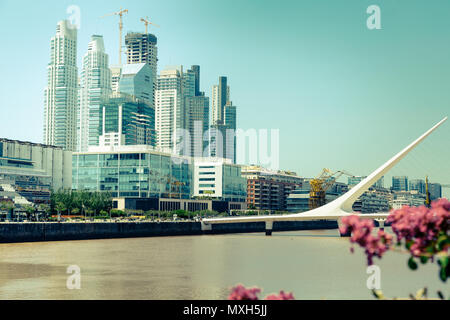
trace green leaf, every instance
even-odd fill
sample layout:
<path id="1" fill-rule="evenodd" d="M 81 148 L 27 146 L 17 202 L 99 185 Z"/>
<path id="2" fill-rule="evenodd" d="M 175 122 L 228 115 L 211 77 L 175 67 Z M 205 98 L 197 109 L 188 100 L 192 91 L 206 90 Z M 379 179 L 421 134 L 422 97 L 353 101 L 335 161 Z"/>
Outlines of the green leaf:
<path id="1" fill-rule="evenodd" d="M 440 279 L 444 282 L 446 282 L 447 278 L 450 277 L 450 269 L 449 256 L 445 255 L 441 255 L 438 259 L 438 264 L 439 264 L 441 268 L 440 267 L 439 275 Z"/>
<path id="2" fill-rule="evenodd" d="M 444 234 L 445 235 L 441 235 L 437 240 L 437 247 L 439 251 L 442 251 L 446 245 L 450 245 L 450 237 Z"/>
<path id="3" fill-rule="evenodd" d="M 415 262 L 413 257 L 411 256 L 408 261 L 408 265 L 411 270 L 416 270 L 418 267 L 417 263 Z"/>
<path id="4" fill-rule="evenodd" d="M 414 242 L 415 241 L 410 240 L 405 243 L 405 248 L 408 250 L 410 250 L 410 248 Z"/>
<path id="5" fill-rule="evenodd" d="M 439 275 L 440 279 L 444 282 L 446 282 L 447 278 L 447 276 L 445 268 L 442 268 L 442 266 L 439 272 Z"/>
<path id="6" fill-rule="evenodd" d="M 427 263 L 427 262 L 429 259 L 429 257 L 425 256 L 420 256 L 420 262 L 423 264 Z"/>

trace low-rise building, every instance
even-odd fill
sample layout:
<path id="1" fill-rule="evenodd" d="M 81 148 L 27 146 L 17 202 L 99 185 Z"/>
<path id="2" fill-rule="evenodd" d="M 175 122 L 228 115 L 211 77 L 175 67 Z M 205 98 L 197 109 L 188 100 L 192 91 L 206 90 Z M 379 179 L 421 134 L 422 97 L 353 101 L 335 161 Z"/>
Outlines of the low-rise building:
<path id="1" fill-rule="evenodd" d="M 33 203 L 44 203 L 49 201 L 51 189 L 57 190 L 63 188 L 70 188 L 72 180 L 72 162 L 71 158 L 72 152 L 61 149 L 63 148 L 46 145 L 28 142 L 4 139 L 0 139 L 0 198 L 5 199 L 11 199 L 17 204 L 27 205 Z"/>
<path id="2" fill-rule="evenodd" d="M 233 164 L 231 159 L 217 158 L 194 158 L 194 181 L 193 196 L 198 198 L 201 197 L 237 202 L 245 202 L 247 194 L 246 186 L 247 180 L 241 176 L 241 166 Z"/>

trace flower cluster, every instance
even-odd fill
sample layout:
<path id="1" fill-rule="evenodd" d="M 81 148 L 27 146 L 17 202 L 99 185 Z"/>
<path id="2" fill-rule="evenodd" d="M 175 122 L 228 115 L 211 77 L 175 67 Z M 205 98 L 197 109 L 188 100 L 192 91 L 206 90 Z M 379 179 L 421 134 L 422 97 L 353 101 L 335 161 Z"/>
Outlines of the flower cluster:
<path id="1" fill-rule="evenodd" d="M 440 252 L 448 252 L 450 245 L 448 242 L 448 233 L 450 229 L 450 201 L 441 198 L 440 200 L 433 202 L 431 208 L 423 206 L 417 208 L 413 207 L 405 206 L 400 209 L 396 210 L 388 217 L 387 222 L 391 223 L 393 232 L 396 234 L 398 243 L 404 240 L 412 256 L 417 257 L 429 257 Z"/>
<path id="2" fill-rule="evenodd" d="M 367 219 L 361 219 L 355 215 L 344 217 L 342 219 L 343 226 L 339 228 L 341 233 L 351 233 L 350 242 L 358 244 L 365 249 L 368 265 L 372 265 L 374 256 L 381 258 L 384 253 L 388 250 L 392 242 L 392 236 L 386 233 L 382 230 L 379 230 L 377 235 L 373 235 L 372 233 L 374 226 L 373 220 Z M 351 250 L 353 253 L 353 246 Z"/>
<path id="3" fill-rule="evenodd" d="M 261 289 L 255 287 L 253 288 L 245 288 L 242 284 L 238 284 L 238 285 L 232 288 L 227 300 L 259 300 L 258 294 L 261 292 Z M 294 300 L 294 297 L 292 293 L 285 293 L 284 291 L 280 291 L 279 295 L 275 294 L 268 295 L 264 300 Z"/>
<path id="4" fill-rule="evenodd" d="M 450 242 L 450 201 L 443 199 L 433 202 L 430 209 L 424 206 L 416 207 L 405 206 L 392 212 L 387 218 L 387 222 L 391 224 L 392 229 L 396 236 L 398 247 L 403 244 L 411 256 L 408 261 L 408 265 L 411 269 L 416 270 L 418 266 L 415 259 L 419 258 L 420 262 L 425 263 L 431 258 L 431 262 L 436 257 L 440 267 L 439 276 L 443 282 L 450 276 L 450 260 L 449 256 Z M 392 240 L 392 236 L 379 229 L 377 236 L 372 234 L 374 224 L 372 220 L 366 220 L 354 215 L 342 218 L 343 225 L 340 229 L 341 233 L 351 233 L 351 242 L 359 244 L 364 249 L 367 256 L 368 265 L 372 265 L 374 256 L 381 258 L 386 251 L 391 248 Z"/>

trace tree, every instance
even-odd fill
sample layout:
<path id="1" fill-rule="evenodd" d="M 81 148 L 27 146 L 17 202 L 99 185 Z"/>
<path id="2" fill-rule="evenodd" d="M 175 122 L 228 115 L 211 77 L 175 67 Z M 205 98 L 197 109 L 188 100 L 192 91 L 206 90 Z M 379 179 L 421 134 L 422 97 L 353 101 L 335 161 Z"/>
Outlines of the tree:
<path id="1" fill-rule="evenodd" d="M 35 214 L 36 210 L 37 209 L 33 206 L 28 205 L 24 207 L 24 211 L 26 212 L 27 216 L 27 220 L 31 220 L 31 217 Z"/>
<path id="2" fill-rule="evenodd" d="M 58 221 L 60 221 L 61 212 L 63 212 L 67 210 L 67 208 L 64 203 L 65 202 L 59 201 L 61 202 L 57 202 L 55 207 L 56 211 L 57 209 Z"/>
<path id="3" fill-rule="evenodd" d="M 38 208 L 40 212 L 43 212 L 44 214 L 44 218 L 47 219 L 49 214 L 50 214 L 51 210 L 50 205 L 44 204 L 40 204 Z"/>

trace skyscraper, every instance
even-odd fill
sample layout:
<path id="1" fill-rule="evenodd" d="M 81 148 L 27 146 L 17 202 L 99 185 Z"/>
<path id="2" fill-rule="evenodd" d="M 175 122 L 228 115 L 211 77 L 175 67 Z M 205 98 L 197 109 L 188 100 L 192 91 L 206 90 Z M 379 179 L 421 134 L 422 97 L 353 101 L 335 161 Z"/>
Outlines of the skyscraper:
<path id="1" fill-rule="evenodd" d="M 128 94 L 133 96 L 137 99 L 147 104 L 151 107 L 154 108 L 153 97 L 153 73 L 149 65 L 144 63 L 137 64 L 127 64 L 122 67 L 120 79 L 119 84 L 119 92 Z"/>
<path id="2" fill-rule="evenodd" d="M 213 86 L 212 93 L 212 123 L 210 131 L 210 142 L 209 151 L 211 156 L 216 157 L 228 158 L 235 163 L 236 161 L 236 138 L 235 134 L 236 130 L 236 106 L 234 106 L 230 100 L 230 89 L 227 83 L 227 77 L 219 77 L 219 84 Z"/>
<path id="3" fill-rule="evenodd" d="M 68 20 L 63 20 L 58 23 L 55 36 L 51 38 L 51 55 L 50 62 L 47 68 L 48 76 L 48 82 L 45 91 L 44 124 L 43 128 L 44 144 L 59 146 L 66 150 L 75 151 L 77 139 L 76 137 L 77 127 L 76 123 L 77 117 L 78 93 L 77 95 L 78 86 L 77 55 L 77 29 Z"/>
<path id="4" fill-rule="evenodd" d="M 212 91 L 212 125 L 219 124 L 224 124 L 224 108 L 226 104 L 230 99 L 230 89 L 227 83 L 227 77 L 220 76 L 219 79 L 219 84 L 213 86 Z"/>
<path id="5" fill-rule="evenodd" d="M 111 74 L 108 65 L 108 56 L 105 52 L 104 46 L 103 37 L 98 35 L 94 35 L 89 43 L 87 52 L 83 58 L 83 65 L 81 74 L 79 96 L 79 105 L 77 115 L 77 139 L 78 137 L 77 149 L 80 153 L 88 150 L 88 146 L 97 146 L 99 143 L 99 137 L 101 133 L 102 121 L 102 117 L 101 102 L 107 98 L 111 93 Z"/>
<path id="6" fill-rule="evenodd" d="M 155 104 L 155 96 L 157 73 L 157 64 L 158 60 L 157 55 L 157 38 L 154 34 L 136 33 L 128 33 L 125 38 L 125 44 L 127 48 L 127 64 L 140 64 L 144 63 L 149 65 L 149 66 L 152 71 L 152 93 L 151 91 L 152 99 L 152 106 L 156 105 Z"/>
<path id="7" fill-rule="evenodd" d="M 208 141 L 204 141 L 203 136 L 208 131 L 209 125 L 209 98 L 204 96 L 204 92 L 200 92 L 200 66 L 194 64 L 184 75 L 184 99 L 186 115 L 186 128 L 189 133 L 190 141 L 190 156 L 201 157 Z"/>
<path id="8" fill-rule="evenodd" d="M 177 66 L 173 67 L 168 67 L 160 72 L 160 74 L 157 79 L 157 89 L 155 93 L 155 126 L 157 133 L 157 146 L 164 149 L 173 150 L 176 144 L 175 138 L 177 128 L 184 128 L 185 122 L 183 87 L 183 70 L 182 66 Z"/>
<path id="9" fill-rule="evenodd" d="M 156 36 L 152 34 L 136 33 L 128 33 L 125 38 L 125 44 L 127 48 L 127 64 L 146 63 L 150 66 L 152 70 L 155 77 L 157 73 L 157 40 Z"/>

